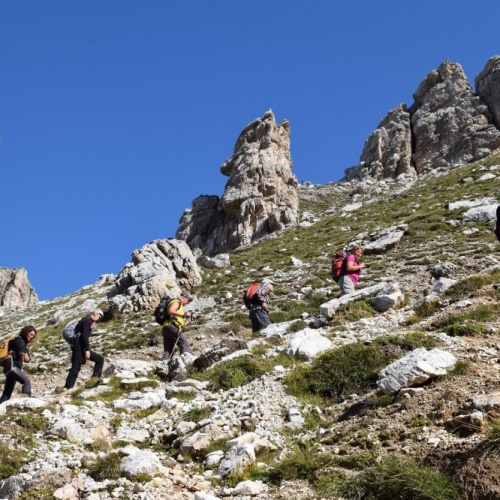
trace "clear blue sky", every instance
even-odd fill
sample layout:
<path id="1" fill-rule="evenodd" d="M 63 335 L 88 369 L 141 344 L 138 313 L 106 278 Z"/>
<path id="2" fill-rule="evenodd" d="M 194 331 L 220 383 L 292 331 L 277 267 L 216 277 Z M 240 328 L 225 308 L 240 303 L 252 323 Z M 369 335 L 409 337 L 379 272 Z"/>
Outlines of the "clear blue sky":
<path id="1" fill-rule="evenodd" d="M 290 120 L 293 169 L 300 182 L 325 183 L 341 179 L 345 168 L 357 164 L 365 140 L 389 110 L 401 103 L 412 104 L 412 96 L 423 78 L 447 58 L 462 65 L 471 84 L 491 56 L 500 54 L 500 32 L 495 27 L 500 15 L 500 1 L 488 0 L 475 4 L 446 0 L 409 3 L 400 1 L 256 0 L 249 2 L 230 0 L 0 0 L 0 194 L 1 222 L 0 267 L 24 267 L 41 301 L 64 295 L 98 280 L 101 274 L 116 273 L 130 260 L 131 252 L 154 239 L 174 237 L 182 212 L 201 194 L 222 195 L 227 178 L 218 169 L 231 154 L 241 129 L 271 107 L 278 121 Z"/>

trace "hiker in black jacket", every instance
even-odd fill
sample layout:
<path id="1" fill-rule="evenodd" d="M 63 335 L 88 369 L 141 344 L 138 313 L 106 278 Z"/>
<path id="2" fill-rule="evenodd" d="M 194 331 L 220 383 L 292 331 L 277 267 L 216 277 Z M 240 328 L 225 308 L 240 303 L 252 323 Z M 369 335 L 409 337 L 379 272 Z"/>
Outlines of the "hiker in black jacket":
<path id="1" fill-rule="evenodd" d="M 88 316 L 83 317 L 75 327 L 75 332 L 80 334 L 72 347 L 72 351 L 71 366 L 64 386 L 59 386 L 54 390 L 58 393 L 62 393 L 74 387 L 81 368 L 82 364 L 86 364 L 89 360 L 94 362 L 92 378 L 97 380 L 101 377 L 104 364 L 104 357 L 90 349 L 90 337 L 97 324 L 102 318 L 104 314 L 101 310 L 96 310 Z"/>
<path id="2" fill-rule="evenodd" d="M 29 378 L 22 370 L 24 362 L 30 362 L 31 359 L 28 348 L 28 343 L 35 338 L 37 331 L 31 324 L 21 329 L 19 336 L 9 341 L 8 351 L 12 357 L 3 363 L 4 373 L 6 377 L 4 390 L 0 398 L 0 404 L 10 399 L 16 384 L 18 381 L 22 386 L 22 395 L 26 397 L 31 397 L 31 383 Z"/>
<path id="3" fill-rule="evenodd" d="M 500 242 L 500 205 L 498 205 L 496 211 L 496 223 L 495 225 L 494 232 L 496 236 L 498 241 Z"/>

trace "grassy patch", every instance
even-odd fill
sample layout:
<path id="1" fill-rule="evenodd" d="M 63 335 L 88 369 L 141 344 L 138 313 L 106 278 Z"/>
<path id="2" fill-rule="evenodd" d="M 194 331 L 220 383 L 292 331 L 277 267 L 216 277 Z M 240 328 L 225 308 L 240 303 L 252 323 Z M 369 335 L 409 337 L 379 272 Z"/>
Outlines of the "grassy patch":
<path id="1" fill-rule="evenodd" d="M 96 461 L 88 465 L 88 475 L 96 481 L 113 480 L 118 480 L 121 476 L 120 463 L 121 459 L 118 453 L 111 453 L 106 456 L 98 458 Z"/>
<path id="2" fill-rule="evenodd" d="M 465 496 L 460 487 L 456 484 L 444 473 L 408 459 L 388 458 L 380 463 L 367 468 L 355 475 L 342 473 L 326 475 L 318 483 L 317 487 L 322 496 L 328 498 L 342 497 L 347 500 L 364 499 L 381 499 L 442 500 L 465 500 Z"/>
<path id="3" fill-rule="evenodd" d="M 271 482 L 280 484 L 279 483 L 284 480 L 312 479 L 317 471 L 334 464 L 331 454 L 323 453 L 319 453 L 316 447 L 301 445 L 296 445 L 284 458 L 270 469 L 268 475 Z"/>
<path id="4" fill-rule="evenodd" d="M 314 360 L 311 364 L 298 366 L 289 373 L 285 379 L 285 383 L 288 391 L 295 396 L 301 396 L 308 393 L 319 395 L 323 398 L 340 401 L 350 394 L 366 392 L 373 387 L 377 379 L 379 371 L 394 359 L 394 355 L 384 351 L 383 347 L 375 345 L 367 346 L 359 344 L 348 344 L 337 349 L 325 352 Z"/>
<path id="5" fill-rule="evenodd" d="M 0 462 L 0 480 L 4 480 L 13 475 L 17 474 L 23 465 L 26 457 L 26 453 L 19 449 L 14 449 L 13 446 L 5 443 L 0 443 L 0 455 L 2 458 Z"/>
<path id="6" fill-rule="evenodd" d="M 189 421 L 197 423 L 204 419 L 209 417 L 213 410 L 208 406 L 198 408 L 194 408 L 185 413 L 183 417 L 183 421 Z"/>

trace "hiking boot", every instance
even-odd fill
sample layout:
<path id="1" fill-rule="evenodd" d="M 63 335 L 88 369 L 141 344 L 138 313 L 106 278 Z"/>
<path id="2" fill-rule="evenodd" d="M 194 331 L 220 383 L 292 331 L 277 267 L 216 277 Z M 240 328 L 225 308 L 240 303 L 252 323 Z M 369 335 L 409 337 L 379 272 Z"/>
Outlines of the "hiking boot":
<path id="1" fill-rule="evenodd" d="M 162 361 L 169 361 L 170 357 L 170 354 L 169 353 L 165 351 L 163 354 Z"/>
<path id="2" fill-rule="evenodd" d="M 31 398 L 31 394 L 27 393 L 22 393 L 20 397 L 23 398 Z"/>
<path id="3" fill-rule="evenodd" d="M 55 393 L 60 394 L 66 394 L 70 390 L 63 386 L 57 386 L 54 391 Z"/>

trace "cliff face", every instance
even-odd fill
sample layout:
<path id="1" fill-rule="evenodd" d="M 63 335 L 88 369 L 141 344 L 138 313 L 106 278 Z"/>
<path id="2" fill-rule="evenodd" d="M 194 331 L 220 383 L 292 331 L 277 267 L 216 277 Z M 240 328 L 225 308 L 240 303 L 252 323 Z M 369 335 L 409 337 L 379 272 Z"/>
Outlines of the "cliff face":
<path id="1" fill-rule="evenodd" d="M 182 217 L 175 237 L 186 241 L 196 255 L 213 255 L 247 245 L 261 237 L 280 230 L 297 222 L 298 198 L 297 189 L 298 183 L 296 177 L 291 173 L 292 163 L 290 152 L 290 128 L 287 120 L 278 125 L 272 112 L 268 110 L 262 118 L 257 119 L 244 128 L 236 142 L 234 153 L 221 167 L 221 173 L 229 177 L 222 198 L 215 196 L 200 196 L 193 201 L 191 210 L 186 211 Z"/>
<path id="2" fill-rule="evenodd" d="M 22 308 L 34 305 L 38 302 L 38 298 L 31 284 L 28 279 L 27 271 L 22 268 L 18 269 L 4 268 L 0 268 L 0 306 L 7 308 Z"/>
<path id="3" fill-rule="evenodd" d="M 500 146 L 500 56 L 491 58 L 476 79 L 476 94 L 468 82 L 460 64 L 445 61 L 435 70 L 429 73 L 419 86 L 414 95 L 414 103 L 408 108 L 404 103 L 391 110 L 365 142 L 359 164 L 345 171 L 345 180 L 372 178 L 376 180 L 387 178 L 395 178 L 402 174 L 413 176 L 424 174 L 436 169 L 445 169 L 479 160 L 485 157 Z"/>

